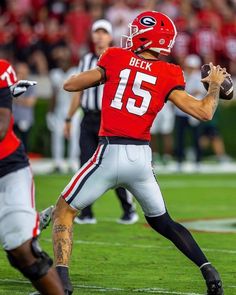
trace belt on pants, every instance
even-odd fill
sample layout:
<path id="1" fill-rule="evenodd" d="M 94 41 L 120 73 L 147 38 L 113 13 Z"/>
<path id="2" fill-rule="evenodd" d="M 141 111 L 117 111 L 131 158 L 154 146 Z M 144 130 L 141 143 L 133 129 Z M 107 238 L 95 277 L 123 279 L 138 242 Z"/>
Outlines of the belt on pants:
<path id="1" fill-rule="evenodd" d="M 149 141 L 136 139 L 132 138 L 121 137 L 113 136 L 100 136 L 99 139 L 99 143 L 102 144 L 113 144 L 130 145 L 149 145 Z"/>

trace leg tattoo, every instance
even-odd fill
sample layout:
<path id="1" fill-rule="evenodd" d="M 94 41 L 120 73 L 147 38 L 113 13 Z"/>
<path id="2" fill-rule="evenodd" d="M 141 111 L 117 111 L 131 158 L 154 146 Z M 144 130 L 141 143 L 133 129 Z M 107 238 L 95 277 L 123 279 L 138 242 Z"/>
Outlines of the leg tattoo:
<path id="1" fill-rule="evenodd" d="M 55 259 L 56 265 L 69 265 L 69 261 L 72 250 L 72 248 L 73 240 L 72 242 L 73 234 L 72 225 L 70 226 L 63 224 L 58 224 L 55 222 L 53 229 L 54 250 Z"/>

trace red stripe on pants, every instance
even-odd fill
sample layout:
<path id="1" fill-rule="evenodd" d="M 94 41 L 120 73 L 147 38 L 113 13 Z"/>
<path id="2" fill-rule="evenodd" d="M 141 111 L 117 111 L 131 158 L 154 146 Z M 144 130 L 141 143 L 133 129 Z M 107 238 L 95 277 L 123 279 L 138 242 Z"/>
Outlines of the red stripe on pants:
<path id="1" fill-rule="evenodd" d="M 65 194 L 62 195 L 62 196 L 64 199 L 67 198 L 67 197 L 71 192 L 75 186 L 76 184 L 84 173 L 95 163 L 93 162 L 96 162 L 99 151 L 100 151 L 101 145 L 97 148 L 97 150 L 94 155 L 93 157 L 86 167 L 84 167 L 84 169 L 80 172 L 71 185 Z"/>
<path id="2" fill-rule="evenodd" d="M 33 229 L 33 234 L 32 232 L 33 237 L 37 237 L 39 233 L 39 213 L 35 213 L 37 214 L 36 219 L 36 223 L 34 228 Z"/>
<path id="3" fill-rule="evenodd" d="M 32 208 L 35 208 L 35 201 L 34 196 L 35 198 L 34 193 L 34 181 L 32 177 L 31 190 L 31 202 Z"/>

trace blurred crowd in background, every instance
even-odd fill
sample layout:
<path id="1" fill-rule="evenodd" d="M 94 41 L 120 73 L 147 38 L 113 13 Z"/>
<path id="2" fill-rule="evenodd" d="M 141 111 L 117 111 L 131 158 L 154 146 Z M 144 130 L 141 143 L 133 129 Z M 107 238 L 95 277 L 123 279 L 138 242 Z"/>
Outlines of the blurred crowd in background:
<path id="1" fill-rule="evenodd" d="M 90 37 L 91 26 L 95 20 L 104 18 L 110 21 L 113 27 L 113 46 L 120 46 L 120 38 L 122 34 L 128 34 L 128 25 L 140 11 L 151 10 L 157 10 L 166 14 L 173 19 L 177 27 L 178 34 L 172 54 L 169 58 L 170 61 L 179 64 L 184 68 L 189 67 L 185 62 L 187 56 L 193 56 L 192 62 L 199 72 L 200 65 L 211 61 L 226 67 L 235 80 L 236 74 L 236 0 L 97 0 L 1 0 L 0 5 L 0 58 L 5 58 L 15 64 L 17 70 L 23 78 L 33 78 L 40 82 L 36 92 L 32 91 L 26 95 L 31 98 L 20 106 L 20 101 L 15 107 L 15 114 L 19 108 L 23 117 L 29 116 L 29 126 L 21 126 L 24 130 L 29 130 L 34 121 L 33 112 L 26 115 L 23 110 L 29 108 L 33 110 L 37 97 L 52 99 L 54 83 L 50 78 L 54 68 L 68 68 L 77 66 L 82 56 L 87 52 L 94 50 Z M 196 152 L 196 162 L 200 161 L 199 149 L 196 139 L 198 122 L 189 121 L 190 126 L 193 130 L 193 145 Z M 164 154 L 173 154 L 171 139 L 164 139 Z M 184 115 L 173 110 L 176 116 L 179 130 L 185 129 L 184 120 L 178 118 Z M 220 142 L 216 143 L 216 155 L 219 151 L 226 160 L 223 142 L 220 138 Z M 184 143 L 180 142 L 176 154 L 178 161 L 182 162 L 184 156 L 182 152 Z M 213 135 L 220 137 L 219 132 L 215 130 Z M 166 133 L 173 134 L 172 128 Z M 177 130 L 178 137 L 181 141 L 181 135 Z M 197 56 L 200 61 L 195 61 Z M 156 148 L 154 142 L 154 153 Z"/>
<path id="2" fill-rule="evenodd" d="M 236 67 L 235 63 L 236 57 L 236 0 L 230 0 L 107 0 L 6 0 L 2 0 L 0 6 L 1 13 L 0 24 L 0 50 L 6 50 L 9 58 L 25 61 L 30 65 L 31 71 L 40 74 L 45 74 L 50 69 L 54 67 L 57 53 L 55 51 L 58 45 L 65 45 L 69 47 L 72 53 L 73 62 L 78 62 L 81 56 L 92 47 L 88 33 L 93 22 L 98 19 L 105 18 L 109 20 L 113 26 L 114 45 L 119 46 L 121 35 L 127 33 L 128 24 L 140 11 L 149 10 L 157 10 L 165 13 L 174 20 L 178 31 L 178 35 L 172 57 L 180 64 L 184 57 L 191 53 L 200 55 L 204 63 L 210 60 L 229 67 L 232 74 L 236 74 Z"/>

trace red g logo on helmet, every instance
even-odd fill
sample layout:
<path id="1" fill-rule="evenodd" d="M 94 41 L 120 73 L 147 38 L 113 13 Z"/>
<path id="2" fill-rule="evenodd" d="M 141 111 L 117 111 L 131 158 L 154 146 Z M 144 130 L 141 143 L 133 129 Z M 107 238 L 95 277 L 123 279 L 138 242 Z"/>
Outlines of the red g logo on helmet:
<path id="1" fill-rule="evenodd" d="M 130 36 L 123 36 L 126 38 L 125 43 L 125 48 L 133 51 L 139 53 L 143 51 L 148 49 L 164 55 L 169 55 L 174 44 L 177 33 L 176 28 L 172 20 L 166 15 L 162 13 L 154 11 L 148 11 L 142 13 L 137 16 L 131 24 L 129 24 L 130 32 Z"/>
<path id="2" fill-rule="evenodd" d="M 146 16 L 140 19 L 140 23 L 145 26 L 151 27 L 155 25 L 156 23 L 156 19 L 150 16 Z"/>

